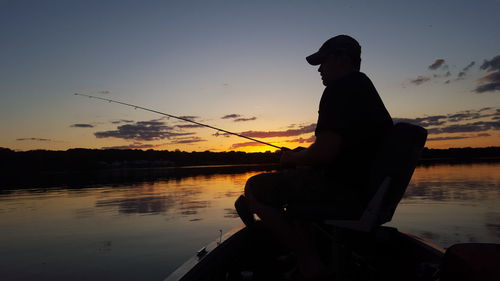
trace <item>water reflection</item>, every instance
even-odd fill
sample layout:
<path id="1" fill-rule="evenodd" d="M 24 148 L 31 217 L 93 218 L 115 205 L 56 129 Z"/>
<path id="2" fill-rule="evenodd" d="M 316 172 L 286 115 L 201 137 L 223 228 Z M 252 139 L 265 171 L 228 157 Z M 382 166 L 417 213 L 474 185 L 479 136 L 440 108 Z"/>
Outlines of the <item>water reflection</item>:
<path id="1" fill-rule="evenodd" d="M 418 235 L 443 247 L 447 247 L 455 243 L 472 242 L 487 242 L 500 243 L 500 176 L 499 172 L 500 164 L 486 164 L 438 165 L 417 168 L 403 199 L 397 209 L 392 222 L 388 224 Z"/>
<path id="2" fill-rule="evenodd" d="M 500 193 L 499 189 L 500 183 L 500 176 L 498 176 L 499 164 L 464 164 L 462 165 L 439 165 L 423 167 L 418 167 L 415 172 L 411 182 L 404 196 L 405 199 L 444 201 L 462 201 L 470 203 L 474 203 L 477 201 L 489 200 L 493 199 L 496 200 L 500 199 Z"/>
<path id="3" fill-rule="evenodd" d="M 225 213 L 224 217 L 229 218 L 239 218 L 239 216 L 237 212 L 234 208 L 227 208 L 223 210 L 225 211 Z"/>
<path id="4" fill-rule="evenodd" d="M 124 198 L 118 199 L 102 200 L 96 202 L 96 207 L 103 207 L 107 208 L 112 207 L 118 207 L 118 212 L 125 214 L 139 213 L 137 214 L 151 214 L 164 213 L 170 208 L 174 201 L 171 197 L 167 196 L 150 196 L 148 197 Z"/>
<path id="5" fill-rule="evenodd" d="M 500 238 L 500 212 L 490 212 L 485 214 L 486 222 L 486 226 L 491 235 L 496 237 Z"/>
<path id="6" fill-rule="evenodd" d="M 116 172 L 111 176 L 100 175 L 97 179 L 86 177 L 84 182 L 74 180 L 68 183 L 40 188 L 0 190 L 0 259 L 2 280 L 61 280 L 65 279 L 80 280 L 161 280 L 202 246 L 218 237 L 219 228 L 225 232 L 241 223 L 232 204 L 242 190 L 247 179 L 262 171 L 243 171 L 225 173 L 220 171 L 214 174 L 204 172 L 175 174 L 163 171 L 145 171 L 146 176 L 141 176 L 137 170 L 123 179 Z M 469 165 L 442 165 L 418 167 L 407 191 L 390 224 L 445 247 L 460 242 L 500 242 L 500 164 L 473 164 Z"/>

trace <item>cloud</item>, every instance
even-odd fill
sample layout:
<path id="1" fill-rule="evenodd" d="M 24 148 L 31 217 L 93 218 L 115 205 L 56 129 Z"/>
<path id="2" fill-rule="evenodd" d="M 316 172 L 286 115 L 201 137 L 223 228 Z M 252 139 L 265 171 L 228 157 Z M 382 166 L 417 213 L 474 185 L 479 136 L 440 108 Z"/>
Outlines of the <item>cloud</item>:
<path id="1" fill-rule="evenodd" d="M 148 141 L 165 139 L 169 139 L 173 137 L 184 136 L 189 135 L 193 135 L 194 133 L 181 132 L 175 131 L 175 127 L 166 126 L 164 122 L 157 121 L 160 119 L 156 119 L 149 121 L 140 121 L 133 124 L 128 124 L 122 125 L 117 127 L 117 130 L 104 131 L 93 133 L 98 138 L 106 138 L 111 137 L 125 139 L 129 140 Z"/>
<path id="2" fill-rule="evenodd" d="M 102 94 L 110 94 L 111 92 L 106 90 L 104 91 L 100 91 L 97 93 Z"/>
<path id="3" fill-rule="evenodd" d="M 477 132 L 491 130 L 500 130 L 500 122 L 492 121 L 480 121 L 472 123 L 464 124 L 455 124 L 438 128 L 433 128 L 427 130 L 431 134 L 454 133 Z"/>
<path id="4" fill-rule="evenodd" d="M 249 118 L 238 118 L 234 119 L 234 122 L 241 122 L 248 121 L 252 121 L 258 119 L 255 117 L 251 117 Z"/>
<path id="5" fill-rule="evenodd" d="M 29 138 L 19 138 L 15 140 L 18 141 L 37 141 L 46 142 L 53 141 L 50 139 L 40 138 L 36 138 L 33 137 Z"/>
<path id="6" fill-rule="evenodd" d="M 309 125 L 303 126 L 297 129 L 290 129 L 283 131 L 248 131 L 242 132 L 239 134 L 249 137 L 262 138 L 279 137 L 283 137 L 298 136 L 303 134 L 310 133 L 315 131 L 316 125 L 315 123 Z"/>
<path id="7" fill-rule="evenodd" d="M 480 67 L 481 70 L 491 71 L 500 70 L 500 54 L 492 59 L 488 61 L 489 60 L 484 60 L 483 64 Z"/>
<path id="8" fill-rule="evenodd" d="M 188 137 L 186 138 L 178 138 L 172 141 L 171 140 L 171 144 L 189 144 L 194 143 L 207 141 L 199 137 Z"/>
<path id="9" fill-rule="evenodd" d="M 176 127 L 184 129 L 195 128 L 202 128 L 206 126 L 195 124 L 185 124 L 183 125 L 176 125 Z"/>
<path id="10" fill-rule="evenodd" d="M 480 82 L 485 83 L 483 84 L 478 86 L 474 91 L 477 93 L 500 91 L 500 71 L 498 71 L 489 74 L 479 79 Z"/>
<path id="11" fill-rule="evenodd" d="M 218 131 L 213 134 L 212 135 L 216 137 L 221 136 L 226 137 L 230 137 L 231 135 L 227 133 L 219 133 L 222 131 Z"/>
<path id="12" fill-rule="evenodd" d="M 488 117 L 492 115 L 490 114 L 485 114 L 480 112 L 482 111 L 474 111 L 468 110 L 470 111 L 465 111 L 453 114 L 450 114 L 446 117 L 448 118 L 447 122 L 458 122 L 466 120 L 473 120 Z"/>
<path id="13" fill-rule="evenodd" d="M 495 82 L 497 83 L 490 83 L 478 86 L 474 91 L 474 92 L 479 93 L 489 92 L 500 91 L 500 82 Z"/>
<path id="14" fill-rule="evenodd" d="M 496 116 L 500 115 L 500 110 L 490 107 L 486 107 L 478 110 L 468 110 L 446 115 L 437 115 L 421 117 L 411 119 L 409 118 L 393 118 L 394 123 L 403 122 L 414 124 L 421 126 L 426 127 L 440 126 L 446 123 L 457 123 L 457 122 L 474 120 Z"/>
<path id="15" fill-rule="evenodd" d="M 444 78 L 452 76 L 451 75 L 451 73 L 452 72 L 448 71 L 444 74 L 435 74 L 434 73 L 433 78 L 441 78 L 445 77 Z"/>
<path id="16" fill-rule="evenodd" d="M 428 131 L 429 135 L 428 141 L 433 141 L 454 140 L 468 138 L 489 136 L 490 134 L 486 131 L 500 130 L 500 122 L 498 121 L 500 116 L 500 108 L 485 107 L 477 110 L 468 110 L 446 115 L 440 115 L 428 116 L 410 119 L 411 118 L 393 118 L 394 123 L 403 122 L 411 123 L 425 127 Z M 441 134 L 459 134 L 462 133 L 479 133 L 474 135 L 466 135 L 438 136 Z M 476 122 L 471 122 L 473 120 Z"/>
<path id="17" fill-rule="evenodd" d="M 426 82 L 430 81 L 430 78 L 425 76 L 418 76 L 416 79 L 410 80 L 410 83 L 417 85 L 420 85 Z"/>
<path id="18" fill-rule="evenodd" d="M 451 136 L 449 137 L 442 137 L 428 138 L 427 141 L 435 141 L 452 140 L 462 139 L 471 138 L 468 136 Z"/>
<path id="19" fill-rule="evenodd" d="M 232 121 L 237 122 L 252 121 L 257 119 L 256 117 L 252 117 L 246 118 L 239 114 L 229 114 L 222 117 L 220 118 L 223 119 L 235 119 Z"/>
<path id="20" fill-rule="evenodd" d="M 198 118 L 200 117 L 198 116 L 179 116 L 179 118 L 181 118 L 193 121 Z"/>
<path id="21" fill-rule="evenodd" d="M 469 136 L 464 135 L 460 136 L 456 136 L 440 137 L 428 138 L 427 141 L 437 141 L 450 140 L 465 139 L 469 138 L 482 137 L 491 136 L 490 134 L 486 133 L 479 133 L 481 134 L 471 135 L 467 135 Z"/>
<path id="22" fill-rule="evenodd" d="M 118 149 L 122 150 L 129 149 L 140 149 L 153 148 L 161 145 L 145 144 L 138 142 L 134 142 L 134 143 L 127 145 L 117 146 L 103 147 L 100 149 Z"/>
<path id="23" fill-rule="evenodd" d="M 468 71 L 471 67 L 475 65 L 475 61 L 473 61 L 470 63 L 459 72 L 456 80 L 460 80 L 464 79 L 464 78 L 466 75 Z"/>
<path id="24" fill-rule="evenodd" d="M 291 142 L 306 143 L 311 143 L 315 141 L 316 137 L 314 135 L 308 138 L 302 138 L 302 137 L 290 140 L 287 140 L 287 142 Z"/>
<path id="25" fill-rule="evenodd" d="M 132 123 L 135 121 L 131 120 L 127 120 L 121 119 L 122 120 L 113 121 L 110 123 L 115 124 L 128 123 Z"/>
<path id="26" fill-rule="evenodd" d="M 481 70 L 485 70 L 489 72 L 494 71 L 494 72 L 487 75 L 479 79 L 479 83 L 480 82 L 484 83 L 476 88 L 473 91 L 477 93 L 491 92 L 500 91 L 500 55 L 499 55 L 490 60 L 485 60 L 480 67 Z"/>
<path id="27" fill-rule="evenodd" d="M 475 65 L 476 63 L 477 62 L 473 61 L 470 63 L 459 72 L 456 80 L 460 80 L 464 79 L 464 78 L 467 74 L 467 73 L 471 67 Z"/>
<path id="28" fill-rule="evenodd" d="M 92 128 L 95 126 L 91 124 L 73 124 L 71 125 L 70 126 L 70 127 L 77 128 Z"/>
<path id="29" fill-rule="evenodd" d="M 437 115 L 433 116 L 429 116 L 416 118 L 412 119 L 406 118 L 393 118 L 394 123 L 403 122 L 409 123 L 425 127 L 432 126 L 438 126 L 444 124 L 445 122 L 446 121 L 442 120 L 447 118 L 447 116 L 443 115 Z"/>
<path id="30" fill-rule="evenodd" d="M 479 79 L 480 82 L 500 82 L 500 71 L 496 72 L 494 72 L 487 75 Z"/>
<path id="31" fill-rule="evenodd" d="M 473 61 L 467 65 L 462 71 L 467 72 L 471 67 L 475 65 L 475 61 Z"/>
<path id="32" fill-rule="evenodd" d="M 236 143 L 231 145 L 230 148 L 231 149 L 236 149 L 241 147 L 258 146 L 264 146 L 266 145 L 261 143 L 255 142 L 245 142 L 241 143 Z"/>
<path id="33" fill-rule="evenodd" d="M 431 70 L 435 70 L 439 68 L 444 65 L 445 60 L 443 59 L 436 59 L 428 68 Z"/>
<path id="34" fill-rule="evenodd" d="M 241 115 L 237 114 L 230 114 L 226 115 L 220 118 L 223 119 L 231 119 L 241 117 Z"/>

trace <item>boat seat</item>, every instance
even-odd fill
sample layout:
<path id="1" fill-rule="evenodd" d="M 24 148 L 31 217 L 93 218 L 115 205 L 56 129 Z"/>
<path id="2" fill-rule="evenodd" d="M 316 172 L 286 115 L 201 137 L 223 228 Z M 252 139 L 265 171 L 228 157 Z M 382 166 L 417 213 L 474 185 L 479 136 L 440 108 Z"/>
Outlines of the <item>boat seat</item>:
<path id="1" fill-rule="evenodd" d="M 377 154 L 369 176 L 369 185 L 367 193 L 367 198 L 371 198 L 364 209 L 349 216 L 341 212 L 337 213 L 339 206 L 316 206 L 317 214 L 313 211 L 308 210 L 307 216 L 313 220 L 314 216 L 321 218 L 321 222 L 326 225 L 365 232 L 370 232 L 375 228 L 387 222 L 391 221 L 396 208 L 403 196 L 409 183 L 425 143 L 427 136 L 427 131 L 423 128 L 419 126 L 406 123 L 397 123 L 393 127 L 384 140 Z M 298 206 L 288 206 L 287 213 L 298 215 L 297 217 L 301 217 L 299 209 L 305 209 Z"/>

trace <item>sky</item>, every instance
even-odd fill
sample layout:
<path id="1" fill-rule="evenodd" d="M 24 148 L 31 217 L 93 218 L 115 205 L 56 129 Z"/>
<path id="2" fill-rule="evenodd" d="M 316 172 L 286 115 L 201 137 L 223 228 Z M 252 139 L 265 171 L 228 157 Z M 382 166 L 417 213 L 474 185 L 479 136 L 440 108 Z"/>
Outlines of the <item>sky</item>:
<path id="1" fill-rule="evenodd" d="M 80 93 L 129 103 L 189 119 L 285 147 L 307 146 L 313 141 L 319 101 L 324 88 L 316 67 L 307 64 L 305 57 L 313 53 L 329 38 L 339 34 L 347 34 L 357 39 L 362 47 L 362 71 L 370 77 L 395 122 L 404 121 L 422 125 L 430 131 L 426 147 L 433 148 L 500 146 L 500 42 L 498 19 L 499 1 L 203 1 L 102 1 L 82 0 L 46 1 L 0 0 L 0 133 L 0 147 L 21 151 L 37 149 L 62 150 L 73 148 L 126 148 L 195 151 L 266 151 L 274 148 L 142 110 L 74 95 Z"/>

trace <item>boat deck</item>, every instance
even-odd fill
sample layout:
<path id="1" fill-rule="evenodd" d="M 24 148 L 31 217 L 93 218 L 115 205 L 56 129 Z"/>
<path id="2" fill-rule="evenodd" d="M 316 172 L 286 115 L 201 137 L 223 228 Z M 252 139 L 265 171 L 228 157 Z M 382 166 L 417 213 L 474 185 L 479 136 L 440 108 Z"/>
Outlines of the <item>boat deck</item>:
<path id="1" fill-rule="evenodd" d="M 339 231 L 326 232 L 318 231 L 319 250 L 323 258 L 335 274 L 335 280 L 355 281 L 368 280 L 398 280 L 419 281 L 436 280 L 436 274 L 443 254 L 442 250 L 415 237 L 398 231 L 394 228 L 382 227 L 376 232 L 369 235 Z M 272 237 L 260 225 L 252 229 L 245 228 L 237 229 L 225 236 L 221 244 L 217 241 L 206 247 L 204 251 L 187 262 L 165 281 L 184 280 L 202 280 L 206 281 L 217 280 L 237 281 L 242 280 L 287 280 L 287 273 L 294 269 L 295 263 L 293 256 L 287 251 Z"/>

